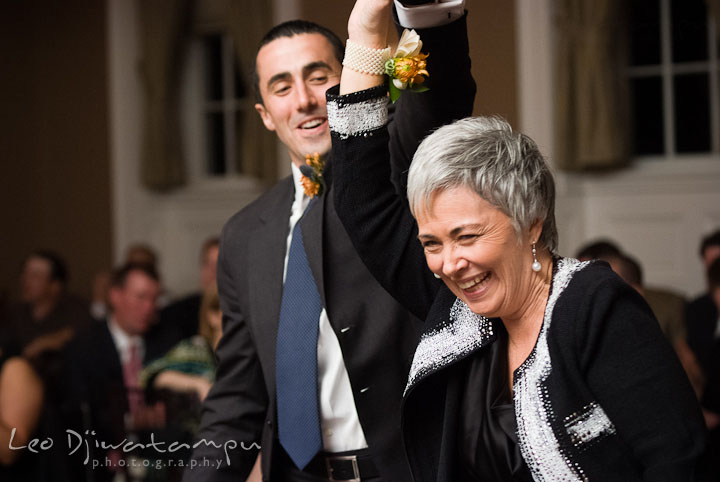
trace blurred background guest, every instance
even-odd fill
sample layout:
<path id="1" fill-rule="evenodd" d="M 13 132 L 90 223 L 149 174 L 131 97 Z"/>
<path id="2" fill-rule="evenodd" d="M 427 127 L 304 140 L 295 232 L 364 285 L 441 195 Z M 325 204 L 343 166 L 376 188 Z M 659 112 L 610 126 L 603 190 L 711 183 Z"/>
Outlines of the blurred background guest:
<path id="1" fill-rule="evenodd" d="M 125 257 L 121 264 L 125 264 L 148 267 L 157 274 L 161 284 L 161 291 L 157 301 L 157 306 L 161 308 L 168 304 L 168 299 L 163 290 L 158 263 L 159 256 L 156 250 L 149 244 L 142 242 L 130 244 L 125 251 Z M 109 271 L 105 270 L 95 274 L 92 287 L 92 297 L 90 307 L 91 314 L 97 320 L 103 320 L 108 314 L 109 301 L 108 297 L 111 285 L 111 278 L 112 274 Z"/>
<path id="2" fill-rule="evenodd" d="M 216 271 L 219 248 L 219 239 L 216 235 L 205 240 L 201 247 L 200 258 L 200 290 L 184 297 L 170 304 L 160 311 L 159 323 L 167 324 L 173 327 L 178 333 L 178 339 L 189 338 L 198 332 L 198 314 L 200 310 L 203 295 L 216 281 Z"/>
<path id="3" fill-rule="evenodd" d="M 66 350 L 68 379 L 69 419 L 78 432 L 83 433 L 88 428 L 96 433 L 97 439 L 116 444 L 131 434 L 137 435 L 144 431 L 163 427 L 165 423 L 164 407 L 160 404 L 146 405 L 140 385 L 140 372 L 143 364 L 161 356 L 169 349 L 166 339 L 159 335 L 151 336 L 151 329 L 156 313 L 156 304 L 160 289 L 159 277 L 151 265 L 125 264 L 113 273 L 109 296 L 112 312 L 104 322 L 92 324 L 72 341 Z M 92 447 L 92 457 L 103 461 L 107 456 L 116 464 L 124 454 L 118 451 Z M 123 471 L 121 467 L 111 464 L 94 471 L 95 480 L 111 480 L 116 473 Z"/>
<path id="4" fill-rule="evenodd" d="M 216 362 L 214 352 L 216 346 L 222 335 L 222 313 L 220 312 L 217 285 L 211 284 L 205 292 L 203 296 L 199 313 L 199 325 L 194 336 L 183 340 L 161 357 L 144 368 L 140 377 L 142 387 L 154 391 L 167 390 L 171 392 L 186 395 L 199 403 L 191 404 L 197 409 L 189 428 L 194 434 L 199 420 L 199 405 L 205 398 L 214 381 Z"/>
<path id="5" fill-rule="evenodd" d="M 21 355 L 31 364 L 43 383 L 45 403 L 44 416 L 39 430 L 43 432 L 57 423 L 55 408 L 60 405 L 63 391 L 61 384 L 63 368 L 62 349 L 77 333 L 92 324 L 87 302 L 67 291 L 69 271 L 64 260 L 57 254 L 48 250 L 36 250 L 24 260 L 19 282 L 20 301 L 9 305 L 4 319 L 0 324 L 0 346 L 4 347 L 6 356 Z"/>
<path id="6" fill-rule="evenodd" d="M 608 256 L 621 254 L 621 250 L 615 242 L 605 238 L 590 241 L 580 247 L 577 251 L 575 256 L 577 260 L 584 261 L 602 259 Z"/>
<path id="7" fill-rule="evenodd" d="M 167 423 L 164 429 L 157 435 L 156 439 L 170 443 L 175 442 L 191 444 L 200 424 L 202 404 L 215 379 L 216 360 L 214 351 L 222 334 L 222 315 L 220 311 L 217 287 L 214 283 L 209 285 L 202 298 L 199 312 L 199 327 L 197 322 L 198 314 L 196 314 L 196 334 L 180 342 L 163 356 L 146 366 L 140 374 L 141 387 L 146 391 L 148 401 L 160 402 L 166 407 Z M 188 460 L 191 454 L 191 450 L 180 450 L 168 455 L 174 459 Z M 168 467 L 168 481 L 181 480 L 182 468 L 175 469 Z"/>
<path id="8" fill-rule="evenodd" d="M 708 372 L 714 370 L 712 353 L 717 339 L 720 338 L 720 323 L 718 323 L 719 313 L 718 308 L 712 296 L 710 286 L 708 286 L 708 290 L 688 304 L 685 314 L 687 322 L 687 335 L 688 343 L 695 354 L 704 370 Z M 705 271 L 707 284 L 710 284 L 710 268 L 714 261 L 720 258 L 720 229 L 703 238 L 700 245 L 700 255 Z"/>
<path id="9" fill-rule="evenodd" d="M 707 450 L 703 461 L 701 481 L 715 482 L 720 480 L 720 471 L 717 466 L 720 459 L 720 328 L 720 320 L 716 319 L 714 324 L 715 332 L 710 331 L 709 327 L 713 326 L 709 317 L 704 325 L 700 323 L 701 318 L 692 319 L 693 325 L 689 325 L 689 333 L 693 333 L 693 339 L 699 346 L 700 328 L 706 328 L 705 337 L 701 346 L 703 350 L 702 355 L 705 362 L 704 369 L 706 380 L 706 385 L 701 399 L 705 418 L 709 433 Z M 720 313 L 720 256 L 709 265 L 707 273 L 708 291 L 707 295 L 714 305 L 715 313 Z"/>
<path id="10" fill-rule="evenodd" d="M 43 403 L 43 383 L 29 363 L 21 357 L 5 357 L 0 349 L 0 481 L 37 481 L 50 479 L 42 476 L 43 471 L 48 468 L 43 466 L 44 454 L 33 454 L 25 450 L 14 450 L 9 447 L 26 447 L 31 438 L 35 436 L 35 430 L 40 420 Z"/>
<path id="11" fill-rule="evenodd" d="M 69 275 L 67 267 L 63 259 L 57 254 L 47 250 L 39 250 L 32 253 L 25 259 L 19 281 L 20 289 L 20 302 L 10 305 L 0 330 L 0 339 L 7 346 L 13 347 L 30 359 L 38 359 L 49 353 L 58 352 L 72 337 L 75 331 L 90 323 L 87 303 L 66 291 Z"/>

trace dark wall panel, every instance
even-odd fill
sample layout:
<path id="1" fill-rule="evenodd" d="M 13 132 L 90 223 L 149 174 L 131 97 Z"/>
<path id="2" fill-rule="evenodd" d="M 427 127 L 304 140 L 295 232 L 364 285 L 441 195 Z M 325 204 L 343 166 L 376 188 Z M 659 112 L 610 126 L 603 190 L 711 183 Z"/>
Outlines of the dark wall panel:
<path id="1" fill-rule="evenodd" d="M 0 258 L 0 291 L 15 288 L 19 264 L 27 253 L 38 248 L 52 248 L 67 258 L 71 273 L 71 290 L 88 295 L 93 272 L 110 265 L 111 259 L 111 216 L 109 175 L 106 28 L 106 2 L 94 0 L 67 0 L 60 2 L 33 0 L 1 0 L 0 6 L 0 94 L 0 213 L 2 254 Z"/>

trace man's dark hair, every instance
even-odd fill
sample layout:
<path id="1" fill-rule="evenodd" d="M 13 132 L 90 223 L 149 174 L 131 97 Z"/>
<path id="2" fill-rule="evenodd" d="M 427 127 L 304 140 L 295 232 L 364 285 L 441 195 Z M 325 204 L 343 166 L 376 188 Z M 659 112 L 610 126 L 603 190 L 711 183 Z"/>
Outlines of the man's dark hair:
<path id="1" fill-rule="evenodd" d="M 159 276 L 154 267 L 146 264 L 131 263 L 127 263 L 113 270 L 111 278 L 111 286 L 115 288 L 124 288 L 128 277 L 133 272 L 138 270 L 153 280 L 159 282 Z"/>
<path id="2" fill-rule="evenodd" d="M 215 247 L 219 247 L 220 240 L 218 236 L 212 236 L 204 241 L 201 248 L 201 261 L 205 261 L 204 260 L 207 254 L 210 249 Z"/>
<path id="3" fill-rule="evenodd" d="M 61 256 L 54 252 L 49 250 L 38 250 L 31 253 L 26 259 L 26 261 L 31 258 L 39 258 L 47 261 L 50 266 L 50 276 L 51 280 L 59 282 L 63 287 L 67 284 L 69 277 L 67 265 Z"/>
<path id="4" fill-rule="evenodd" d="M 594 241 L 584 245 L 577 252 L 576 258 L 581 260 L 602 259 L 612 256 L 621 256 L 621 251 L 617 245 L 609 240 L 605 239 Z"/>
<path id="5" fill-rule="evenodd" d="M 712 246 L 720 246 L 720 230 L 711 233 L 704 237 L 701 242 L 700 249 L 700 256 L 704 257 L 706 249 Z"/>
<path id="6" fill-rule="evenodd" d="M 277 25 L 267 32 L 260 42 L 256 52 L 256 56 L 253 67 L 253 83 L 256 100 L 259 103 L 263 104 L 259 83 L 259 77 L 257 71 L 257 52 L 264 46 L 277 39 L 282 38 L 292 37 L 296 35 L 318 33 L 325 37 L 332 46 L 336 59 L 342 64 L 345 46 L 338 36 L 330 30 L 320 25 L 313 22 L 302 20 L 290 20 Z"/>
<path id="7" fill-rule="evenodd" d="M 616 262 L 619 270 L 618 274 L 629 284 L 635 286 L 643 287 L 643 276 L 642 269 L 638 261 L 629 255 L 623 254 L 619 254 L 603 259 L 609 263 Z"/>

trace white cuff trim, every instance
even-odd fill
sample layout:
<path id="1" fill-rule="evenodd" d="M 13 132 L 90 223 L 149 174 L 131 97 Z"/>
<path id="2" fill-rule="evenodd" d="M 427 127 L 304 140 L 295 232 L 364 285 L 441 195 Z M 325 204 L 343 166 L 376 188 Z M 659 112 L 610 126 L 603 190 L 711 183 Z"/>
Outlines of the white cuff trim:
<path id="1" fill-rule="evenodd" d="M 395 4 L 399 23 L 402 27 L 409 28 L 425 28 L 436 27 L 448 24 L 457 19 L 463 16 L 465 7 L 465 0 L 439 0 L 438 3 L 430 3 L 422 5 L 412 6 L 404 6 L 400 0 L 395 0 Z"/>
<path id="2" fill-rule="evenodd" d="M 328 119 L 331 131 L 342 138 L 356 137 L 365 135 L 384 126 L 388 121 L 388 98 L 384 96 L 356 103 L 343 103 L 341 99 L 327 101 L 327 107 Z"/>

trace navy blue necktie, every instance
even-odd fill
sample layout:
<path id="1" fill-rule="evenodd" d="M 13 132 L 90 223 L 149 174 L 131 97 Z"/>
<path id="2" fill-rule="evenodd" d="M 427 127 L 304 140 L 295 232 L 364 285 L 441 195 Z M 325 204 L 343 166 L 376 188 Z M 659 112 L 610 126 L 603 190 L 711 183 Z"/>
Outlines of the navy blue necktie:
<path id="1" fill-rule="evenodd" d="M 282 298 L 276 349 L 276 386 L 279 441 L 297 467 L 302 470 L 322 448 L 318 402 L 317 356 L 317 347 L 319 320 L 323 307 L 319 292 L 309 265 L 303 243 L 300 221 L 294 226 Z"/>

